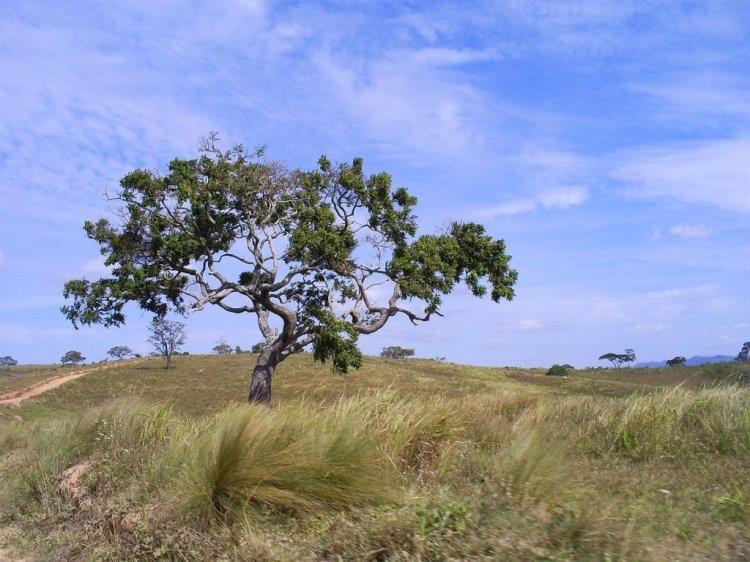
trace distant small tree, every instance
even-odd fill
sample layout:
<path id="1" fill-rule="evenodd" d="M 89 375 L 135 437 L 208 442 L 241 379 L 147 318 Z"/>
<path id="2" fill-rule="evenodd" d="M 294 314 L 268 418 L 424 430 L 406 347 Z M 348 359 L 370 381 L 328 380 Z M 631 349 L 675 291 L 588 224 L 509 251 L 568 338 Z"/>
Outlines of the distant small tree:
<path id="1" fill-rule="evenodd" d="M 551 376 L 567 376 L 568 370 L 569 365 L 554 364 L 547 372 L 546 375 Z"/>
<path id="2" fill-rule="evenodd" d="M 167 359 L 165 368 L 169 369 L 171 365 L 171 358 L 179 349 L 184 344 L 186 337 L 185 325 L 183 323 L 170 321 L 164 318 L 156 316 L 152 321 L 149 328 L 150 334 L 148 340 L 155 347 L 157 356 L 163 356 Z"/>
<path id="3" fill-rule="evenodd" d="M 389 346 L 384 348 L 381 352 L 381 357 L 395 359 L 405 359 L 414 355 L 415 350 L 410 348 L 403 348 L 399 346 Z"/>
<path id="4" fill-rule="evenodd" d="M 636 355 L 633 349 L 626 349 L 625 352 L 622 357 L 622 363 L 631 363 L 635 361 L 636 359 Z"/>
<path id="5" fill-rule="evenodd" d="M 744 343 L 742 348 L 735 360 L 739 362 L 745 362 L 750 360 L 750 341 Z"/>
<path id="6" fill-rule="evenodd" d="M 629 363 L 635 361 L 636 357 L 634 350 L 630 349 L 626 349 L 624 353 L 621 354 L 609 352 L 599 357 L 600 360 L 606 360 L 611 362 L 617 369 L 625 363 Z"/>
<path id="7" fill-rule="evenodd" d="M 86 359 L 79 351 L 71 350 L 66 352 L 61 359 L 61 365 L 76 365 L 84 362 Z"/>
<path id="8" fill-rule="evenodd" d="M 235 354 L 242 354 L 246 352 L 241 348 L 242 347 L 238 345 L 236 346 L 235 347 L 235 351 L 234 349 Z"/>
<path id="9" fill-rule="evenodd" d="M 107 354 L 116 360 L 121 360 L 133 355 L 132 349 L 127 346 L 115 346 L 108 350 Z"/>
<path id="10" fill-rule="evenodd" d="M 10 356 L 3 356 L 5 357 L 0 357 L 0 367 L 9 367 L 17 365 L 17 361 L 15 359 Z"/>
<path id="11" fill-rule="evenodd" d="M 681 356 L 675 356 L 675 357 L 671 359 L 666 361 L 666 365 L 670 367 L 675 366 L 681 366 L 686 364 L 686 358 Z"/>
<path id="12" fill-rule="evenodd" d="M 216 354 L 223 355 L 227 355 L 231 354 L 232 350 L 231 346 L 227 342 L 222 339 L 220 339 L 217 343 L 212 349 Z"/>
<path id="13" fill-rule="evenodd" d="M 266 342 L 259 342 L 252 345 L 251 350 L 252 353 L 262 353 L 266 347 Z"/>

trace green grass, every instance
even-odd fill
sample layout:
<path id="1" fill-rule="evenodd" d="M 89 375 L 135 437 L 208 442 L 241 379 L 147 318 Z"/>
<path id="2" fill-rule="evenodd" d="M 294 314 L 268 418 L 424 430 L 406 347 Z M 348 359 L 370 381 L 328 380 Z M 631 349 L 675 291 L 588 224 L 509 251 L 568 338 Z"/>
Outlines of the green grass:
<path id="1" fill-rule="evenodd" d="M 426 361 L 367 361 L 363 370 L 340 377 L 300 355 L 285 362 L 274 380 L 274 406 L 270 409 L 243 404 L 252 356 L 180 357 L 174 370 L 164 371 L 156 359 L 93 373 L 29 401 L 0 422 L 0 520 L 19 545 L 43 559 L 308 560 L 590 560 L 741 559 L 750 549 L 750 488 L 746 475 L 750 452 L 750 390 L 727 382 L 730 376 L 696 368 L 665 370 L 576 371 L 566 378 L 546 377 L 543 370 L 477 368 Z M 71 493 L 70 467 L 82 468 Z"/>

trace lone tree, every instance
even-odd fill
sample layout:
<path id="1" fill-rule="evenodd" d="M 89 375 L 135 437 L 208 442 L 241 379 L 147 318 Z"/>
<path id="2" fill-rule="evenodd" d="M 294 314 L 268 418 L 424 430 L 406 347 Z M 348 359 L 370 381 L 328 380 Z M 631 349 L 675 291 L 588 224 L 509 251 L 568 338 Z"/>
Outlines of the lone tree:
<path id="1" fill-rule="evenodd" d="M 666 365 L 670 367 L 675 366 L 682 366 L 686 364 L 686 358 L 681 356 L 675 356 L 675 357 L 671 359 L 666 361 Z"/>
<path id="2" fill-rule="evenodd" d="M 614 353 L 607 353 L 599 357 L 599 360 L 606 360 L 611 362 L 617 369 L 625 363 L 629 363 L 635 361 L 636 357 L 634 350 L 630 349 L 626 349 L 624 353 L 620 354 Z"/>
<path id="3" fill-rule="evenodd" d="M 266 343 L 252 372 L 249 400 L 270 403 L 272 375 L 280 361 L 311 345 L 316 361 L 330 361 L 337 372 L 360 366 L 363 358 L 357 346 L 358 335 L 379 331 L 389 319 L 401 314 L 416 324 L 439 314 L 443 295 L 450 293 L 456 284 L 463 281 L 476 297 L 489 293 L 493 301 L 513 298 L 517 272 L 510 268 L 505 242 L 487 235 L 480 224 L 454 222 L 442 233 L 417 236 L 416 199 L 404 188 L 393 189 L 390 175 L 384 172 L 366 176 L 361 158 L 337 166 L 321 156 L 316 170 L 287 170 L 282 164 L 263 160 L 263 149 L 250 153 L 241 146 L 225 151 L 217 147 L 215 134 L 204 141 L 198 159 L 173 159 L 165 174 L 139 169 L 124 176 L 113 200 L 120 203 L 120 218 L 114 223 L 107 219 L 84 223 L 87 236 L 99 243 L 106 264 L 112 267 L 112 276 L 92 282 L 84 279 L 68 281 L 63 295 L 72 301 L 61 310 L 75 324 L 121 325 L 125 320 L 124 305 L 130 301 L 160 316 L 172 309 L 182 312 L 198 311 L 211 304 L 234 314 L 254 313 Z M 375 297 L 385 289 L 389 293 L 381 301 Z"/>
<path id="4" fill-rule="evenodd" d="M 232 348 L 227 342 L 222 339 L 220 339 L 217 343 L 212 349 L 216 354 L 223 355 L 228 355 L 232 353 Z"/>
<path id="5" fill-rule="evenodd" d="M 63 355 L 61 359 L 61 365 L 76 365 L 84 362 L 87 359 L 78 351 L 74 350 L 70 350 Z"/>
<path id="6" fill-rule="evenodd" d="M 410 348 L 403 348 L 399 346 L 390 346 L 383 348 L 380 355 L 385 358 L 400 359 L 405 359 L 409 357 L 414 355 L 415 350 Z"/>
<path id="7" fill-rule="evenodd" d="M 750 360 L 750 342 L 745 342 L 740 352 L 735 360 L 739 362 L 745 362 Z"/>
<path id="8" fill-rule="evenodd" d="M 154 347 L 156 351 L 154 356 L 164 356 L 166 359 L 165 369 L 169 369 L 171 365 L 171 358 L 179 349 L 184 343 L 186 338 L 185 327 L 184 323 L 170 321 L 162 317 L 157 316 L 152 321 L 149 327 L 150 334 L 148 340 Z"/>
<path id="9" fill-rule="evenodd" d="M 9 367 L 17 365 L 18 362 L 12 357 L 10 356 L 2 356 L 4 357 L 0 357 L 0 367 Z"/>
<path id="10" fill-rule="evenodd" d="M 127 346 L 115 346 L 108 350 L 107 354 L 116 360 L 120 360 L 124 359 L 133 355 L 132 349 Z"/>

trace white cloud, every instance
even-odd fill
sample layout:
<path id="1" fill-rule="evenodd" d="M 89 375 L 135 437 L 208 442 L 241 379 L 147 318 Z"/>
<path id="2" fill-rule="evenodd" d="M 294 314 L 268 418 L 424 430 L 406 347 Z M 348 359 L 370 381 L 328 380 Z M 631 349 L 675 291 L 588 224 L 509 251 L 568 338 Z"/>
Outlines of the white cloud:
<path id="1" fill-rule="evenodd" d="M 717 284 L 707 284 L 703 285 L 688 287 L 680 287 L 648 292 L 646 296 L 650 299 L 661 300 L 668 299 L 691 298 L 705 297 L 715 295 L 719 292 L 721 287 Z"/>
<path id="2" fill-rule="evenodd" d="M 669 228 L 670 233 L 674 236 L 682 238 L 694 239 L 699 238 L 707 238 L 712 236 L 714 232 L 713 229 L 703 225 L 679 224 Z"/>
<path id="3" fill-rule="evenodd" d="M 584 203 L 588 197 L 588 188 L 577 186 L 561 187 L 544 191 L 536 195 L 510 200 L 491 207 L 475 211 L 474 213 L 477 218 L 487 219 L 530 212 L 541 209 L 550 210 L 556 209 L 566 210 Z"/>
<path id="4" fill-rule="evenodd" d="M 660 146 L 638 148 L 621 153 L 617 158 L 622 162 L 611 171 L 611 176 L 625 184 L 629 194 L 641 198 L 671 198 L 697 205 L 708 205 L 736 212 L 750 213 L 750 167 L 747 163 L 750 152 L 750 136 Z"/>
<path id="5" fill-rule="evenodd" d="M 539 331 L 549 327 L 547 322 L 537 319 L 522 319 L 520 320 L 502 324 L 497 328 L 503 331 L 516 332 L 522 332 L 526 333 Z"/>
<path id="6" fill-rule="evenodd" d="M 351 118 L 349 127 L 362 130 L 388 150 L 400 153 L 407 152 L 445 154 L 464 150 L 481 142 L 484 120 L 481 116 L 486 109 L 486 101 L 466 80 L 462 80 L 451 74 L 454 67 L 470 62 L 485 60 L 492 55 L 483 51 L 461 50 L 445 48 L 426 48 L 386 52 L 381 57 L 363 58 L 347 58 L 328 50 L 320 50 L 312 57 L 331 96 Z"/>

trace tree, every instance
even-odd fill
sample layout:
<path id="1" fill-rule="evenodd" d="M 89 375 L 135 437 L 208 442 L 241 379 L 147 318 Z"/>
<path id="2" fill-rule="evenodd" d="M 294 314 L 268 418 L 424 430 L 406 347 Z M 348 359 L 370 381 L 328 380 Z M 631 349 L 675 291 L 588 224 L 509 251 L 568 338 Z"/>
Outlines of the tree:
<path id="1" fill-rule="evenodd" d="M 133 355 L 132 349 L 127 346 L 115 346 L 108 350 L 107 354 L 116 360 L 121 360 Z"/>
<path id="2" fill-rule="evenodd" d="M 745 342 L 739 354 L 735 359 L 736 361 L 741 362 L 750 361 L 750 342 Z"/>
<path id="3" fill-rule="evenodd" d="M 61 365 L 76 365 L 84 362 L 86 359 L 79 351 L 71 350 L 66 352 L 61 359 Z"/>
<path id="4" fill-rule="evenodd" d="M 231 346 L 227 342 L 222 339 L 220 339 L 217 343 L 212 349 L 216 354 L 223 355 L 227 355 L 231 354 L 232 350 Z"/>
<path id="5" fill-rule="evenodd" d="M 636 355 L 633 349 L 626 349 L 624 354 L 621 357 L 621 362 L 624 363 L 631 363 L 635 361 L 636 359 Z"/>
<path id="6" fill-rule="evenodd" d="M 251 347 L 251 353 L 261 354 L 265 349 L 266 347 L 266 342 L 260 342 L 253 344 Z"/>
<path id="7" fill-rule="evenodd" d="M 380 355 L 385 358 L 400 359 L 405 359 L 409 357 L 414 355 L 415 350 L 410 348 L 403 348 L 399 346 L 390 346 L 383 348 Z"/>
<path id="8" fill-rule="evenodd" d="M 681 356 L 675 356 L 675 357 L 671 359 L 666 361 L 666 365 L 670 367 L 675 366 L 682 366 L 686 364 L 686 358 Z"/>
<path id="9" fill-rule="evenodd" d="M 183 323 L 170 321 L 162 317 L 157 316 L 152 321 L 149 327 L 150 334 L 148 341 L 153 344 L 156 351 L 154 356 L 164 356 L 166 359 L 166 369 L 170 369 L 172 357 L 184 343 L 186 338 L 185 326 Z"/>
<path id="10" fill-rule="evenodd" d="M 570 367 L 572 370 L 572 366 L 565 364 L 566 365 L 554 364 L 546 373 L 546 375 L 551 376 L 567 376 Z"/>
<path id="11" fill-rule="evenodd" d="M 606 360 L 611 362 L 618 369 L 622 364 L 631 362 L 635 361 L 636 357 L 634 350 L 630 349 L 626 349 L 624 353 L 620 354 L 614 353 L 607 353 L 599 357 L 599 360 Z"/>
<path id="12" fill-rule="evenodd" d="M 0 367 L 9 367 L 17 365 L 18 362 L 13 358 L 10 356 L 3 356 L 5 357 L 0 357 Z"/>
<path id="13" fill-rule="evenodd" d="M 215 134 L 203 143 L 198 159 L 174 159 L 164 174 L 140 169 L 125 176 L 112 200 L 120 205 L 120 218 L 114 223 L 107 219 L 84 223 L 87 235 L 98 243 L 107 265 L 112 267 L 111 276 L 97 281 L 72 280 L 65 284 L 64 295 L 69 301 L 61 310 L 75 324 L 120 325 L 125 322 L 124 304 L 132 302 L 153 313 L 200 311 L 210 304 L 234 314 L 254 314 L 266 343 L 252 371 L 249 400 L 270 403 L 272 376 L 278 364 L 292 354 L 312 346 L 315 361 L 329 362 L 338 373 L 362 366 L 358 337 L 379 331 L 394 316 L 404 316 L 416 325 L 439 315 L 443 297 L 462 281 L 476 297 L 489 293 L 493 301 L 513 299 L 517 272 L 510 268 L 504 240 L 491 238 L 480 224 L 453 222 L 442 233 L 417 236 L 416 199 L 404 188 L 393 189 L 389 173 L 366 175 L 360 157 L 347 164 L 334 165 L 323 156 L 314 170 L 289 170 L 280 163 L 264 161 L 262 150 L 249 153 L 241 146 L 225 151 L 217 147 Z M 388 292 L 381 302 L 377 297 L 385 288 Z"/>

